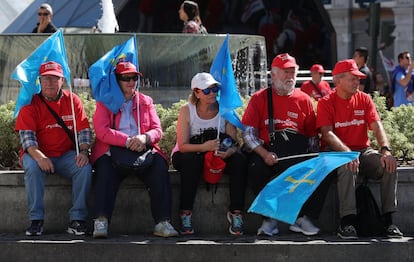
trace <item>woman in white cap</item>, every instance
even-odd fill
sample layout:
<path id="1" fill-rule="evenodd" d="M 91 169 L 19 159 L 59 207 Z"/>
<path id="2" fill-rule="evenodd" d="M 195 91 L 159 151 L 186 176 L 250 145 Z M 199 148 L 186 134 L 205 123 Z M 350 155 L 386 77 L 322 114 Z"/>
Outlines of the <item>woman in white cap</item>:
<path id="1" fill-rule="evenodd" d="M 55 33 L 58 29 L 53 25 L 52 21 L 53 13 L 52 7 L 48 4 L 46 3 L 42 3 L 38 10 L 38 21 L 37 25 L 32 31 L 32 33 Z"/>
<path id="2" fill-rule="evenodd" d="M 187 103 L 181 107 L 178 117 L 177 128 L 177 142 L 172 154 L 172 160 L 173 166 L 181 173 L 180 208 L 180 214 L 182 225 L 180 232 L 183 235 L 190 235 L 194 234 L 192 223 L 192 212 L 198 185 L 203 175 L 203 171 L 205 163 L 205 156 L 209 151 L 214 152 L 214 154 L 224 160 L 225 164 L 224 173 L 229 175 L 230 191 L 230 205 L 227 214 L 227 219 L 230 224 L 229 229 L 230 234 L 238 236 L 243 234 L 243 226 L 242 211 L 244 207 L 244 201 L 247 170 L 246 161 L 238 146 L 237 132 L 237 128 L 219 116 L 219 105 L 217 101 L 217 95 L 221 87 L 220 83 L 215 80 L 210 73 L 198 73 L 192 78 L 191 85 L 192 92 Z M 225 148 L 220 148 L 220 141 L 227 137 L 232 139 L 232 145 Z M 218 139 L 218 131 L 220 139 Z"/>

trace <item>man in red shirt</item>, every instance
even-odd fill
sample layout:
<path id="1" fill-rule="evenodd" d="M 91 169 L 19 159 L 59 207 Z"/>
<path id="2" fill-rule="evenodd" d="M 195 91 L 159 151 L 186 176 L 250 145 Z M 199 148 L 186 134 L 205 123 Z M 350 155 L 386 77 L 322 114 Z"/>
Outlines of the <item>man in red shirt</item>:
<path id="1" fill-rule="evenodd" d="M 310 70 L 312 79 L 310 80 L 305 81 L 301 86 L 301 90 L 317 101 L 323 97 L 324 96 L 331 93 L 332 91 L 328 82 L 322 80 L 323 74 L 324 76 L 325 71 L 322 65 L 318 64 L 315 64 L 311 66 Z"/>
<path id="2" fill-rule="evenodd" d="M 250 151 L 248 155 L 249 160 L 248 173 L 249 183 L 256 196 L 269 181 L 280 174 L 290 166 L 306 159 L 298 158 L 278 162 L 278 157 L 301 154 L 309 152 L 310 145 L 319 145 L 315 124 L 316 118 L 313 105 L 309 96 L 295 87 L 298 68 L 295 58 L 286 53 L 275 56 L 271 68 L 272 87 L 259 90 L 251 98 L 243 116 L 242 121 L 246 128 L 243 137 L 245 150 Z M 309 218 L 318 218 L 328 188 L 323 182 L 303 206 L 295 223 L 289 227 L 290 230 L 308 235 L 318 234 L 319 230 Z M 258 234 L 274 235 L 279 232 L 276 219 L 264 218 L 262 225 L 258 230 Z M 271 101 L 271 111 L 269 111 L 268 101 Z M 271 134 L 274 135 L 274 139 L 270 139 Z"/>
<path id="3" fill-rule="evenodd" d="M 31 225 L 26 231 L 27 236 L 40 236 L 43 232 L 43 225 L 45 212 L 43 199 L 45 188 L 45 179 L 47 175 L 58 174 L 72 180 L 72 195 L 73 205 L 69 212 L 71 222 L 67 229 L 68 234 L 85 235 L 87 230 L 86 223 L 88 210 L 87 205 L 87 200 L 91 185 L 91 166 L 89 162 L 89 148 L 91 141 L 91 133 L 89 123 L 81 101 L 76 94 L 72 94 L 72 99 L 68 90 L 63 90 L 62 86 L 65 81 L 61 64 L 52 61 L 41 64 L 39 81 L 40 79 L 41 93 L 33 96 L 31 103 L 20 110 L 16 122 L 15 129 L 19 134 L 22 147 L 21 159 L 25 174 L 25 185 L 28 196 L 29 214 Z M 79 154 L 76 154 L 74 139 L 75 123 L 78 135 Z M 52 109 L 57 116 L 52 115 Z"/>
<path id="4" fill-rule="evenodd" d="M 335 151 L 360 151 L 359 158 L 337 169 L 338 184 L 339 214 L 341 218 L 341 223 L 338 230 L 338 236 L 344 239 L 357 239 L 357 232 L 355 228 L 356 213 L 355 182 L 365 178 L 381 180 L 381 196 L 383 216 L 386 225 L 385 232 L 389 237 L 402 237 L 402 233 L 392 222 L 392 215 L 396 210 L 397 163 L 392 154 L 389 142 L 372 99 L 369 95 L 359 90 L 359 79 L 367 76 L 360 72 L 354 60 L 350 59 L 337 62 L 333 71 L 333 79 L 336 91 L 324 97 L 318 102 L 316 127 L 320 130 L 322 137 L 322 144 L 326 150 Z M 371 148 L 368 136 L 368 128 L 373 131 L 377 140 L 380 150 L 378 151 Z"/>

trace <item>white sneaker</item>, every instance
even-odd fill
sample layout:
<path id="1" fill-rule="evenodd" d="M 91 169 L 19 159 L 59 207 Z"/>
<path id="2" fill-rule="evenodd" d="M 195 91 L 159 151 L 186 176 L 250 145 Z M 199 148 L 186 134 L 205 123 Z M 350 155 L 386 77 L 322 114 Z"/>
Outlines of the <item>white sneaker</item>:
<path id="1" fill-rule="evenodd" d="M 320 230 L 319 228 L 314 225 L 313 224 L 310 219 L 305 216 L 298 218 L 295 223 L 296 224 L 290 225 L 289 229 L 292 231 L 302 233 L 305 235 L 309 236 L 318 234 Z"/>
<path id="2" fill-rule="evenodd" d="M 270 218 L 266 218 L 265 220 L 264 218 L 261 227 L 258 229 L 257 234 L 258 235 L 265 234 L 269 236 L 271 236 L 275 235 L 279 233 L 279 231 L 277 227 L 277 220 Z"/>
<path id="3" fill-rule="evenodd" d="M 103 217 L 101 217 L 94 220 L 94 226 L 93 237 L 96 238 L 106 238 L 108 233 L 108 222 L 107 218 Z"/>
<path id="4" fill-rule="evenodd" d="M 167 237 L 178 236 L 178 233 L 169 222 L 170 221 L 162 221 L 157 224 L 154 229 L 154 235 L 162 237 Z"/>

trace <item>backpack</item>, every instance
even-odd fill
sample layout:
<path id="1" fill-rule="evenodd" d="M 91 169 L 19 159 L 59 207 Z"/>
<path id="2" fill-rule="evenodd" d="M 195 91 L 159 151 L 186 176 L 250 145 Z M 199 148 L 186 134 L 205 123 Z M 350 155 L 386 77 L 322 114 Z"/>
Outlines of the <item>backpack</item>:
<path id="1" fill-rule="evenodd" d="M 380 236 L 384 235 L 385 229 L 385 224 L 376 201 L 369 187 L 365 184 L 362 184 L 357 187 L 356 192 L 356 203 L 357 209 L 356 228 L 359 236 L 367 237 Z"/>

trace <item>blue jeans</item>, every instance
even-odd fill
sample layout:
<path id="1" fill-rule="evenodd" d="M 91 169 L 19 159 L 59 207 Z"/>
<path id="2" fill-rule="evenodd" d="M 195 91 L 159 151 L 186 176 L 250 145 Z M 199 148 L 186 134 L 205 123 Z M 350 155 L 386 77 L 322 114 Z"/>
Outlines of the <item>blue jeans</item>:
<path id="1" fill-rule="evenodd" d="M 86 220 L 88 213 L 87 200 L 91 185 L 91 164 L 81 167 L 76 166 L 76 152 L 72 150 L 59 157 L 54 158 L 50 158 L 54 166 L 55 173 L 72 180 L 72 207 L 69 212 L 70 220 Z M 25 173 L 25 186 L 28 198 L 29 212 L 29 216 L 30 220 L 44 220 L 44 203 L 45 179 L 47 174 L 40 169 L 37 163 L 29 154 L 25 153 L 23 156 L 22 160 Z"/>

